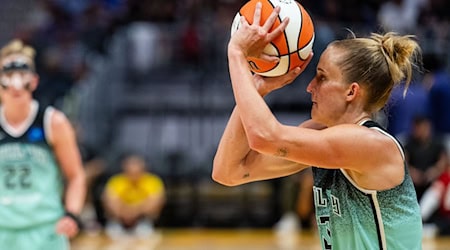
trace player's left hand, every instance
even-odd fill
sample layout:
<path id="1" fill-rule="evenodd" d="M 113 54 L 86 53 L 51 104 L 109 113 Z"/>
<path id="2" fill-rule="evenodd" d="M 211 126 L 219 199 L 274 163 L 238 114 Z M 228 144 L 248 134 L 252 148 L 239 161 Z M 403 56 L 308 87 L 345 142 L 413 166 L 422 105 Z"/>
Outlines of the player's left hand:
<path id="1" fill-rule="evenodd" d="M 280 59 L 275 56 L 271 56 L 263 53 L 264 48 L 274 39 L 280 35 L 284 30 L 289 22 L 288 18 L 284 19 L 280 25 L 270 32 L 270 30 L 274 24 L 280 11 L 280 6 L 276 7 L 264 24 L 261 24 L 261 10 L 262 6 L 261 3 L 257 3 L 254 14 L 253 23 L 250 25 L 246 20 L 244 16 L 241 17 L 239 29 L 232 36 L 229 43 L 229 49 L 235 49 L 239 50 L 247 57 L 254 57 L 263 59 L 267 61 L 277 61 Z"/>
<path id="2" fill-rule="evenodd" d="M 78 226 L 75 220 L 68 216 L 64 216 L 57 222 L 56 227 L 56 231 L 59 235 L 60 234 L 67 236 L 69 238 L 71 238 L 77 235 L 79 231 L 79 230 Z"/>

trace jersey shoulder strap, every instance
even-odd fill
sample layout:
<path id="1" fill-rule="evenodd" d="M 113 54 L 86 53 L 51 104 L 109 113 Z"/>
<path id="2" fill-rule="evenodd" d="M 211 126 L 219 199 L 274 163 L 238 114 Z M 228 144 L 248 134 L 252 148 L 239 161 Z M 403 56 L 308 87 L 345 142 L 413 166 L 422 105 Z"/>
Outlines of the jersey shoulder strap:
<path id="1" fill-rule="evenodd" d="M 405 159 L 404 152 L 405 152 L 404 148 L 402 144 L 396 137 L 392 135 L 383 127 L 378 123 L 372 120 L 367 120 L 369 121 L 365 121 L 362 125 L 369 128 L 373 128 L 377 129 L 384 134 L 389 137 L 392 138 L 397 145 L 401 151 L 403 158 L 404 159 Z"/>

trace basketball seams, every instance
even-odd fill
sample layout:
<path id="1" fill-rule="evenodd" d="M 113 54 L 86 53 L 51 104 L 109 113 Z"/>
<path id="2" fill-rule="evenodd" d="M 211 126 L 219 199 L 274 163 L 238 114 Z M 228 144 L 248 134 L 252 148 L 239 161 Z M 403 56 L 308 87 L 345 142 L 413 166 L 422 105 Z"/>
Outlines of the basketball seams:
<path id="1" fill-rule="evenodd" d="M 299 33 L 299 35 L 297 37 L 297 47 L 299 47 L 301 40 L 301 36 L 304 26 L 304 20 L 303 11 L 300 9 L 303 8 L 299 5 L 300 4 L 296 2 L 296 4 L 300 10 L 300 17 L 301 19 L 299 20 L 303 20 L 301 22 Z M 303 48 L 299 48 L 301 49 L 296 49 L 298 50 L 294 52 L 297 52 Z M 302 58 L 299 55 L 300 59 Z"/>
<path id="2" fill-rule="evenodd" d="M 284 65 L 289 65 L 290 58 L 289 60 L 289 55 L 285 55 L 283 56 L 279 56 L 280 60 L 277 64 L 277 67 L 272 68 L 271 70 L 260 73 L 258 73 L 264 76 L 269 76 L 269 77 L 273 76 L 277 76 L 285 74 L 289 70 L 289 66 L 285 69 Z M 279 67 L 280 65 L 284 67 Z"/>
<path id="3" fill-rule="evenodd" d="M 280 20 L 284 20 L 287 17 L 291 17 L 289 23 L 284 31 L 284 39 L 286 43 L 288 51 L 288 54 L 294 52 L 298 47 L 298 38 L 301 33 L 300 33 L 302 26 L 303 21 L 302 18 L 302 14 L 301 10 L 296 2 L 292 0 L 292 2 L 288 4 L 280 3 L 279 4 L 281 8 L 279 15 Z M 274 0 L 269 1 L 275 1 L 279 2 L 280 1 Z M 291 37 L 287 34 L 292 34 Z M 292 17 L 299 17 L 297 19 Z M 296 34 L 295 37 L 293 34 Z"/>
<path id="4" fill-rule="evenodd" d="M 271 42 L 270 42 L 276 50 L 277 51 L 277 55 L 275 56 L 281 56 L 281 54 L 280 50 L 273 41 Z M 271 0 L 267 0 L 267 3 L 271 5 L 272 9 L 272 10 L 276 7 Z M 285 29 L 283 32 L 283 35 L 285 39 L 286 44 L 288 44 L 288 41 L 286 39 L 286 34 L 287 36 Z M 282 20 L 279 14 L 277 17 L 277 18 L 281 24 Z M 278 66 L 278 63 L 277 64 Z"/>
<path id="5" fill-rule="evenodd" d="M 278 37 L 271 43 L 275 44 L 275 48 L 276 47 L 278 52 L 278 56 L 285 55 L 286 53 L 282 53 L 281 50 L 285 45 L 286 47 L 287 53 L 288 55 L 290 52 L 290 46 L 287 34 L 287 26 L 286 28 L 280 36 L 283 38 Z M 283 14 L 282 16 L 283 9 L 287 9 L 280 6 L 282 8 L 277 18 L 281 25 L 283 18 Z M 272 8 L 273 10 L 276 6 L 276 5 L 273 0 L 266 0 L 266 1 Z M 278 46 L 276 46 L 277 41 L 275 40 L 279 39 L 283 41 L 284 42 L 283 46 L 282 44 L 278 44 Z M 278 1 L 275 2 L 280 4 L 282 4 Z M 284 6 L 287 7 L 287 5 Z"/>
<path id="6" fill-rule="evenodd" d="M 313 42 L 314 42 L 315 37 L 314 33 L 313 35 L 308 43 L 303 47 L 297 51 L 298 54 L 301 59 L 305 61 L 309 55 L 309 52 L 310 50 L 312 51 Z M 308 52 L 308 54 L 304 55 L 302 55 L 303 53 L 301 52 L 306 52 L 304 51 Z M 311 49 L 306 49 L 309 47 L 311 48 Z M 305 59 L 302 58 L 304 57 Z"/>

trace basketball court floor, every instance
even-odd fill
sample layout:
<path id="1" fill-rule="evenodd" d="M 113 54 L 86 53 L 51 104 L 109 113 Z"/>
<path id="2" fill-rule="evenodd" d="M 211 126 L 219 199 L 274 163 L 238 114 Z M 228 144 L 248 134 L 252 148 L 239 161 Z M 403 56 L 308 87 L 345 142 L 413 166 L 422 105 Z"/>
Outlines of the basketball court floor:
<path id="1" fill-rule="evenodd" d="M 287 233 L 279 234 L 269 230 L 238 229 L 230 230 L 190 229 L 162 229 L 156 231 L 153 235 L 145 239 L 129 236 L 125 236 L 112 239 L 102 233 L 94 234 L 82 234 L 72 241 L 72 250 L 321 250 L 319 240 L 314 232 Z M 423 246 L 423 250 L 450 250 L 450 238 L 441 237 L 432 239 L 424 239 Z"/>

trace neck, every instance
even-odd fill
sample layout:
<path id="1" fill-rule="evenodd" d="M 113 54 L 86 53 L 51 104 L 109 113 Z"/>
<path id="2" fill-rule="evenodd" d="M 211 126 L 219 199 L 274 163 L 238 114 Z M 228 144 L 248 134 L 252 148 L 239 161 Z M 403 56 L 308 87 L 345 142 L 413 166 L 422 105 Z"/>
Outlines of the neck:
<path id="1" fill-rule="evenodd" d="M 358 118 L 354 120 L 357 121 L 353 123 L 357 124 L 361 124 L 360 123 L 365 121 L 367 120 L 371 120 L 371 116 L 367 114 L 363 113 L 365 114 L 363 114 Z"/>
<path id="2" fill-rule="evenodd" d="M 371 119 L 371 115 L 370 114 L 366 112 L 363 112 L 356 115 L 351 114 L 347 114 L 340 117 L 339 120 L 336 121 L 331 124 L 327 124 L 328 128 L 329 127 L 341 124 L 358 124 L 363 121 Z"/>
<path id="3" fill-rule="evenodd" d="M 33 102 L 23 102 L 25 103 L 20 103 L 13 105 L 3 105 L 3 113 L 4 117 L 8 123 L 12 126 L 16 126 L 19 125 L 26 120 L 28 116 L 31 111 L 31 103 Z"/>

